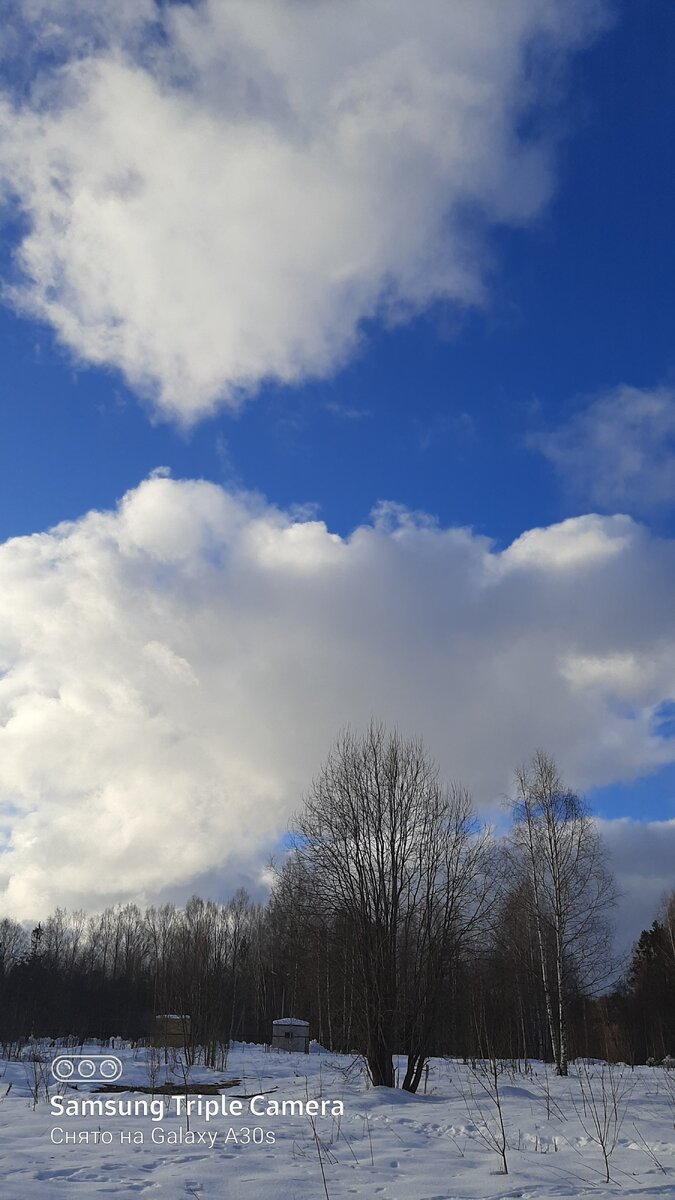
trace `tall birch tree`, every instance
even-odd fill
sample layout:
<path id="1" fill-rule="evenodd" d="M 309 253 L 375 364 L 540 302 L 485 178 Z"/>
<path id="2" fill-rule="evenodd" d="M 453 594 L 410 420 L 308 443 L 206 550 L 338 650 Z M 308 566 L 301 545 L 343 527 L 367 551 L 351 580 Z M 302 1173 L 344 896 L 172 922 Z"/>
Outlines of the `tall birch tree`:
<path id="1" fill-rule="evenodd" d="M 589 993 L 608 977 L 611 963 L 611 927 L 607 916 L 616 899 L 614 885 L 598 830 L 582 797 L 564 787 L 553 758 L 538 750 L 529 765 L 519 768 L 516 774 L 517 794 L 512 806 L 514 821 L 512 839 L 518 864 L 529 879 L 529 895 L 536 932 L 540 966 L 552 1052 L 558 1075 L 567 1076 L 569 1055 L 568 1008 L 572 986 Z"/>

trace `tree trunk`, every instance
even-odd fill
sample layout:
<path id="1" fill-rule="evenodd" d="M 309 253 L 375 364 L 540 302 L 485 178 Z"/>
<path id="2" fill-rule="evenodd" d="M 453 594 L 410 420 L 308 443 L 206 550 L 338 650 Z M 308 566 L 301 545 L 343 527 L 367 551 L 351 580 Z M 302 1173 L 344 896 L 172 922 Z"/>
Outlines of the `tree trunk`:
<path id="1" fill-rule="evenodd" d="M 394 1075 L 393 1058 L 391 1050 L 383 1041 L 379 1041 L 370 1047 L 366 1057 L 370 1075 L 373 1086 L 379 1086 L 394 1087 Z"/>
<path id="2" fill-rule="evenodd" d="M 553 1004 L 548 974 L 547 964 L 540 919 L 537 912 L 535 916 L 540 953 L 541 972 L 551 1044 L 554 1061 L 558 1070 L 560 1063 L 560 1056 L 554 1016 Z"/>
<path id="3" fill-rule="evenodd" d="M 427 1055 L 420 1052 L 409 1053 L 408 1057 L 406 1074 L 401 1088 L 415 1094 L 419 1086 L 424 1066 L 427 1060 Z"/>
<path id="4" fill-rule="evenodd" d="M 566 1007 L 564 993 L 564 968 L 562 950 L 558 945 L 556 966 L 557 970 L 558 1002 L 558 1042 L 559 1052 L 557 1062 L 557 1071 L 560 1076 L 566 1077 L 568 1073 L 568 1053 Z"/>

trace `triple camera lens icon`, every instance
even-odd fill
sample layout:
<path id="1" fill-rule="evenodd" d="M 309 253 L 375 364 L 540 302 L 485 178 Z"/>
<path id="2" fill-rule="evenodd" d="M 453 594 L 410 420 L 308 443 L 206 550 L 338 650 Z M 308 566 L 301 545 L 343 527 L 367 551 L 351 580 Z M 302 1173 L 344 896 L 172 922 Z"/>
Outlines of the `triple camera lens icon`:
<path id="1" fill-rule="evenodd" d="M 119 1079 L 122 1073 L 122 1061 L 114 1055 L 78 1055 L 67 1054 L 57 1056 L 51 1063 L 51 1073 L 58 1082 L 71 1084 L 80 1082 L 111 1083 Z"/>

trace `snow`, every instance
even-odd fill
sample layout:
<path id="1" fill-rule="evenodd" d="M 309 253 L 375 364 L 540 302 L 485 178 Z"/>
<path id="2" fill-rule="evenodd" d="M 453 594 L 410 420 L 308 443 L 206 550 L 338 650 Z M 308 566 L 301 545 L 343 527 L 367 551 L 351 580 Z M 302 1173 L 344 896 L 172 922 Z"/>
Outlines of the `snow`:
<path id="1" fill-rule="evenodd" d="M 321 1051 L 309 1056 L 236 1043 L 222 1072 L 195 1065 L 189 1072 L 189 1086 L 237 1080 L 217 1096 L 205 1094 L 187 1122 L 182 1072 L 171 1050 L 155 1084 L 170 1081 L 182 1104 L 151 1094 L 153 1066 L 147 1049 L 117 1044 L 115 1052 L 123 1061 L 122 1085 L 148 1090 L 98 1094 L 91 1084 L 57 1085 L 48 1074 L 49 1060 L 69 1048 L 38 1046 L 43 1063 L 28 1061 L 36 1046 L 21 1061 L 0 1059 L 0 1194 L 4 1200 L 95 1200 L 99 1197 L 197 1200 L 327 1200 L 385 1200 L 551 1200 L 579 1196 L 620 1196 L 630 1200 L 675 1197 L 675 1072 L 660 1067 L 608 1068 L 602 1063 L 575 1063 L 568 1079 L 559 1079 L 542 1063 L 506 1064 L 498 1077 L 507 1142 L 508 1175 L 500 1173 L 501 1160 L 489 1141 L 498 1129 L 498 1115 L 490 1093 L 489 1074 L 458 1061 L 433 1059 L 423 1095 L 370 1087 L 358 1060 Z M 614 1096 L 620 1126 L 610 1164 L 611 1183 L 606 1183 L 604 1163 L 591 1118 L 592 1097 L 601 1104 L 603 1085 L 611 1123 Z M 326 1100 L 327 1116 L 265 1114 L 269 1102 Z M 46 1098 L 50 1096 L 77 1102 L 77 1115 L 57 1115 Z M 110 1102 L 104 1116 L 79 1115 L 81 1100 Z M 95 1044 L 73 1047 L 73 1053 L 105 1054 L 107 1047 Z M 244 1115 L 221 1115 L 231 1109 L 239 1101 Z M 317 1149 L 321 1149 L 325 1189 Z M 264 1114 L 249 1113 L 251 1103 Z"/>
<path id="2" fill-rule="evenodd" d="M 273 1026 L 299 1026 L 303 1028 L 309 1028 L 309 1022 L 292 1017 L 288 1017 L 286 1018 L 280 1018 L 273 1021 Z"/>

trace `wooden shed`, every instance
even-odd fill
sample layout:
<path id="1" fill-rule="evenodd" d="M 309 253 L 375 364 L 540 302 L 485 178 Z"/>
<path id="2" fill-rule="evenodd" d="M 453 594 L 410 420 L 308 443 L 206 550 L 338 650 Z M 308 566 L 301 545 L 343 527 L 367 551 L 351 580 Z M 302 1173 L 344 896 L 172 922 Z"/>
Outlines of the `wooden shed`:
<path id="1" fill-rule="evenodd" d="M 309 1053 L 309 1022 L 292 1017 L 276 1019 L 273 1023 L 272 1047 L 281 1050 Z"/>
<path id="2" fill-rule="evenodd" d="M 168 1013 L 170 1014 L 156 1014 L 155 1019 L 155 1027 L 153 1041 L 155 1046 L 162 1047 L 183 1047 L 190 1037 L 191 1019 L 189 1015 Z"/>

